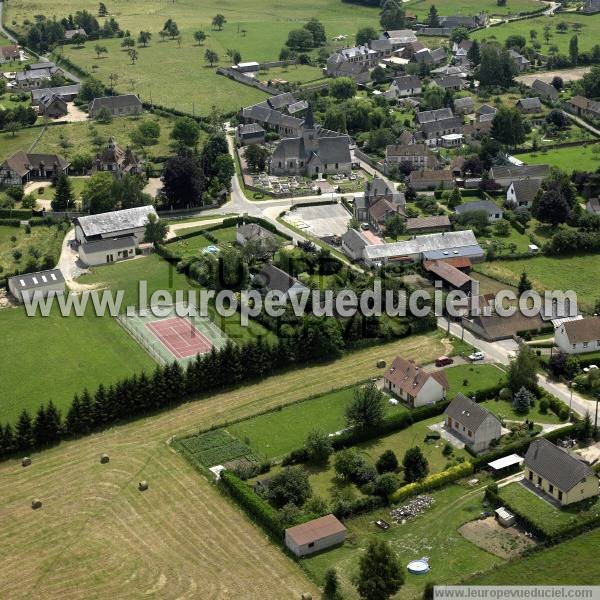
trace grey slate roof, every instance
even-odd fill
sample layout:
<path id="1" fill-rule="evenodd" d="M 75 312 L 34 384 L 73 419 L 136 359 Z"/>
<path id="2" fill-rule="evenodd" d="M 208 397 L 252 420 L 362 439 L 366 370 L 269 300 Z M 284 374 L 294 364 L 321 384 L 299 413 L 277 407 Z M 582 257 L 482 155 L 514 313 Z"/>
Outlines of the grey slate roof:
<path id="1" fill-rule="evenodd" d="M 490 177 L 496 179 L 504 179 L 511 178 L 514 180 L 529 178 L 546 178 L 550 173 L 550 166 L 545 164 L 543 165 L 509 165 L 493 166 L 490 172 Z"/>
<path id="2" fill-rule="evenodd" d="M 564 492 L 568 492 L 585 478 L 595 476 L 593 470 L 583 462 L 544 438 L 538 438 L 531 443 L 525 455 L 524 466 L 532 470 Z"/>
<path id="3" fill-rule="evenodd" d="M 50 94 L 54 94 L 60 97 L 65 96 L 78 95 L 80 88 L 80 84 L 72 84 L 74 85 L 61 86 L 31 90 L 31 95 L 33 103 L 37 102 L 41 97 Z"/>
<path id="4" fill-rule="evenodd" d="M 479 428 L 488 416 L 494 416 L 491 412 L 465 396 L 459 392 L 444 411 L 446 415 L 463 425 L 468 429 L 474 432 Z"/>
<path id="5" fill-rule="evenodd" d="M 31 169 L 38 169 L 42 164 L 46 167 L 55 167 L 59 170 L 64 170 L 70 163 L 59 155 L 31 153 L 28 154 L 22 151 L 18 151 L 5 160 L 2 165 L 17 173 L 22 177 L 26 175 Z"/>
<path id="6" fill-rule="evenodd" d="M 302 100 L 291 104 L 287 107 L 287 111 L 292 115 L 303 110 L 306 110 L 308 107 L 308 103 L 306 100 Z"/>
<path id="7" fill-rule="evenodd" d="M 394 79 L 394 83 L 396 87 L 400 90 L 418 89 L 422 87 L 422 83 L 418 76 L 414 75 L 409 75 L 400 77 Z"/>
<path id="8" fill-rule="evenodd" d="M 369 243 L 361 234 L 361 233 L 354 229 L 350 229 L 345 233 L 341 237 L 342 242 L 346 244 L 353 252 L 361 252 Z"/>
<path id="9" fill-rule="evenodd" d="M 86 237 L 88 237 L 143 227 L 147 224 L 149 214 L 157 215 L 153 206 L 138 207 L 105 213 L 85 216 L 76 218 L 75 221 L 82 229 Z"/>
<path id="10" fill-rule="evenodd" d="M 12 282 L 15 287 L 21 290 L 28 290 L 43 287 L 46 285 L 52 285 L 66 282 L 60 269 L 52 269 L 33 273 L 18 275 L 9 278 L 9 281 Z"/>
<path id="11" fill-rule="evenodd" d="M 492 212 L 501 212 L 502 209 L 497 206 L 496 204 L 491 201 L 487 200 L 479 200 L 481 201 L 468 202 L 458 205 L 454 211 L 458 214 L 465 214 L 471 212 L 479 211 Z"/>
<path id="12" fill-rule="evenodd" d="M 467 97 L 461 98 L 454 100 L 454 106 L 455 110 L 459 109 L 465 109 L 472 110 L 474 107 L 474 102 L 472 97 L 468 96 Z"/>
<path id="13" fill-rule="evenodd" d="M 133 94 L 124 94 L 126 95 L 110 96 L 95 98 L 90 104 L 90 112 L 101 109 L 102 107 L 113 108 L 121 108 L 135 105 L 142 109 L 142 103 L 137 95 Z"/>
<path id="14" fill-rule="evenodd" d="M 418 123 L 422 125 L 422 124 L 441 120 L 449 119 L 454 117 L 452 110 L 447 107 L 439 109 L 435 110 L 425 111 L 418 112 L 416 116 Z"/>
<path id="15" fill-rule="evenodd" d="M 270 290 L 276 290 L 286 294 L 293 286 L 298 285 L 305 287 L 299 281 L 288 274 L 271 263 L 265 263 L 259 273 L 255 276 L 261 284 Z"/>
<path id="16" fill-rule="evenodd" d="M 559 98 L 559 93 L 554 86 L 543 81 L 537 78 L 532 85 L 532 89 L 540 93 L 540 95 L 549 97 L 550 99 L 555 100 Z"/>
<path id="17" fill-rule="evenodd" d="M 541 101 L 539 97 L 534 97 L 532 98 L 521 98 L 517 103 L 520 107 L 526 110 L 542 110 L 542 105 Z"/>
<path id="18" fill-rule="evenodd" d="M 518 202 L 532 202 L 541 186 L 542 180 L 538 178 L 533 178 L 529 179 L 517 180 L 512 183 Z"/>
<path id="19" fill-rule="evenodd" d="M 95 240 L 83 243 L 82 247 L 86 253 L 103 252 L 110 250 L 121 250 L 130 248 L 136 245 L 134 236 L 126 236 L 126 237 Z"/>
<path id="20" fill-rule="evenodd" d="M 462 88 L 465 84 L 462 78 L 456 75 L 444 75 L 440 77 L 433 79 L 433 83 L 439 87 L 444 88 L 442 89 L 457 87 Z"/>
<path id="21" fill-rule="evenodd" d="M 288 106 L 297 102 L 297 100 L 291 92 L 287 92 L 268 98 L 266 101 L 272 109 L 280 110 Z"/>
<path id="22" fill-rule="evenodd" d="M 255 223 L 249 223 L 242 225 L 238 226 L 237 230 L 244 239 L 248 241 L 258 241 L 270 238 L 274 238 L 274 235 L 259 224 Z"/>
<path id="23" fill-rule="evenodd" d="M 259 124 L 255 123 L 251 123 L 238 126 L 238 131 L 240 135 L 257 134 L 265 133 L 265 131 Z"/>

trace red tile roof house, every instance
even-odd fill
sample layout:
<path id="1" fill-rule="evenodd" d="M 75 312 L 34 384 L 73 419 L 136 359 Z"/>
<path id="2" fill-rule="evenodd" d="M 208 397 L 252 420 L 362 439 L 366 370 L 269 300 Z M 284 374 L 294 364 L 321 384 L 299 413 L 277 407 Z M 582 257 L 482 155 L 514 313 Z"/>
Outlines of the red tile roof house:
<path id="1" fill-rule="evenodd" d="M 384 375 L 384 389 L 397 396 L 412 408 L 433 404 L 444 399 L 449 386 L 446 376 L 443 370 L 428 372 L 416 365 L 414 361 L 405 359 L 399 356 L 394 359 L 390 368 Z"/>
<path id="2" fill-rule="evenodd" d="M 330 514 L 290 528 L 285 530 L 285 544 L 289 550 L 299 557 L 314 553 L 343 543 L 345 539 L 347 529 L 334 515 Z"/>

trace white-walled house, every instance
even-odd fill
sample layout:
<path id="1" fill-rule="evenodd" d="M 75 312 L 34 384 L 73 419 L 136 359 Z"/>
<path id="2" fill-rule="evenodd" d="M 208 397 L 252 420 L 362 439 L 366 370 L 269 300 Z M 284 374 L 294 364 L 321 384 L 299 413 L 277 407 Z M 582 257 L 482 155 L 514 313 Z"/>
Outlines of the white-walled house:
<path id="1" fill-rule="evenodd" d="M 446 429 L 454 435 L 460 438 L 474 452 L 479 453 L 487 450 L 492 442 L 500 438 L 502 434 L 502 425 L 498 418 L 486 409 L 462 394 L 457 394 L 445 411 L 446 420 L 445 425 Z"/>
<path id="2" fill-rule="evenodd" d="M 448 388 L 448 381 L 443 370 L 428 372 L 411 360 L 407 360 L 399 356 L 394 359 L 390 368 L 384 375 L 384 388 L 395 395 L 412 408 L 433 404 L 444 399 Z"/>
<path id="3" fill-rule="evenodd" d="M 563 352 L 570 354 L 579 354 L 589 352 L 600 351 L 600 318 L 596 317 L 563 322 L 556 328 L 554 334 L 555 344 Z"/>
<path id="4" fill-rule="evenodd" d="M 62 273 L 58 268 L 49 270 L 18 275 L 8 278 L 8 289 L 13 296 L 21 303 L 24 301 L 23 296 L 27 297 L 27 295 L 40 294 L 44 297 L 54 294 L 63 294 L 65 291 L 65 280 Z"/>
<path id="5" fill-rule="evenodd" d="M 137 245 L 135 237 L 130 236 L 119 238 L 94 240 L 80 245 L 79 250 L 79 258 L 86 266 L 94 266 L 121 261 L 135 256 Z"/>
<path id="6" fill-rule="evenodd" d="M 138 243 L 143 241 L 146 226 L 149 220 L 149 215 L 152 214 L 159 219 L 153 206 L 143 206 L 133 208 L 75 218 L 75 239 L 80 244 L 99 240 L 133 236 Z"/>
<path id="7" fill-rule="evenodd" d="M 529 179 L 524 179 L 511 182 L 506 193 L 506 205 L 510 207 L 522 207 L 531 208 L 538 191 L 541 187 L 542 179 L 536 178 Z"/>
<path id="8" fill-rule="evenodd" d="M 582 461 L 544 438 L 538 438 L 531 443 L 525 456 L 524 465 L 525 482 L 555 499 L 563 506 L 575 503 L 599 495 L 599 482 L 598 478 L 592 469 Z"/>

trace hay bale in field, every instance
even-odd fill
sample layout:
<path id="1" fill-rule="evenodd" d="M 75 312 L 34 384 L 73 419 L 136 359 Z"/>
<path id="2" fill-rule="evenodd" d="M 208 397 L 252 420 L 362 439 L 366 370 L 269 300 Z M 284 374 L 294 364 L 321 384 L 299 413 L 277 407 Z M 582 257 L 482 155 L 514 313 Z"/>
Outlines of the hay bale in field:
<path id="1" fill-rule="evenodd" d="M 377 368 L 385 368 L 386 366 L 386 361 L 382 359 L 379 359 L 376 364 Z"/>
<path id="2" fill-rule="evenodd" d="M 101 464 L 105 464 L 109 462 L 109 456 L 106 454 L 102 454 L 100 458 L 100 462 Z"/>
<path id="3" fill-rule="evenodd" d="M 147 481 L 143 480 L 138 483 L 138 487 L 139 491 L 144 491 L 148 489 L 148 485 Z"/>
<path id="4" fill-rule="evenodd" d="M 23 457 L 22 460 L 22 467 L 26 467 L 31 465 L 32 462 L 30 457 Z"/>
<path id="5" fill-rule="evenodd" d="M 31 505 L 33 510 L 35 510 L 41 508 L 42 504 L 42 502 L 38 499 L 33 499 Z"/>
<path id="6" fill-rule="evenodd" d="M 312 600 L 312 595 L 309 593 L 302 593 L 301 596 L 301 600 Z"/>

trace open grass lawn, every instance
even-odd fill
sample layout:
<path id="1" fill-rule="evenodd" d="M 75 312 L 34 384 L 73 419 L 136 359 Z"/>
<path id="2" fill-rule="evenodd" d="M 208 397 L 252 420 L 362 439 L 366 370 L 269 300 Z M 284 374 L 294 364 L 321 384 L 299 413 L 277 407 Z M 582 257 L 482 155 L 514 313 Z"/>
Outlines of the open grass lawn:
<path id="1" fill-rule="evenodd" d="M 536 402 L 534 407 L 530 408 L 527 414 L 523 415 L 514 410 L 511 403 L 507 401 L 498 399 L 484 401 L 481 405 L 500 418 L 506 420 L 523 422 L 526 418 L 535 423 L 550 424 L 557 424 L 562 422 L 552 411 L 548 410 L 546 414 L 541 413 L 539 409 L 539 401 Z"/>
<path id="2" fill-rule="evenodd" d="M 493 387 L 505 380 L 506 374 L 502 368 L 492 364 L 464 364 L 444 369 L 449 383 L 448 397 L 452 398 L 459 392 L 471 397 L 476 391 Z"/>
<path id="3" fill-rule="evenodd" d="M 559 53 L 568 55 L 568 48 L 570 39 L 574 35 L 578 36 L 580 52 L 590 50 L 598 41 L 598 33 L 600 29 L 600 15 L 592 15 L 588 16 L 579 14 L 566 13 L 558 14 L 554 18 L 540 17 L 507 23 L 494 27 L 473 32 L 472 39 L 483 40 L 490 40 L 495 39 L 503 43 L 506 38 L 511 35 L 523 35 L 530 45 L 530 30 L 537 30 L 537 40 L 542 44 L 541 53 L 548 54 L 551 46 L 556 45 L 559 49 Z M 556 24 L 562 21 L 567 22 L 570 27 L 566 33 L 557 33 Z M 548 23 L 551 27 L 551 37 L 547 44 L 544 38 L 544 28 Z M 574 23 L 581 23 L 581 30 L 577 31 L 572 28 Z"/>
<path id="4" fill-rule="evenodd" d="M 108 385 L 134 373 L 139 373 L 144 370 L 150 372 L 155 364 L 148 354 L 110 317 L 98 318 L 90 313 L 83 317 L 61 317 L 56 309 L 47 317 L 27 317 L 22 307 L 0 310 L 0 329 L 2 336 L 0 347 L 0 363 L 2 367 L 2 391 L 0 395 L 0 421 L 15 422 L 22 409 L 26 407 L 33 416 L 41 403 L 52 400 L 65 414 L 75 393 L 81 392 L 86 387 L 93 391 L 101 383 Z"/>
<path id="5" fill-rule="evenodd" d="M 199 233 L 199 234 L 193 237 L 176 241 L 168 245 L 169 249 L 182 258 L 185 258 L 191 256 L 199 256 L 202 249 L 214 244 L 204 236 Z M 194 228 L 199 230 L 201 228 Z M 189 230 L 183 230 L 187 232 Z"/>
<path id="6" fill-rule="evenodd" d="M 174 434 L 187 434 L 237 418 L 247 417 L 281 404 L 329 391 L 377 375 L 376 361 L 381 358 L 389 361 L 396 355 L 431 358 L 444 353 L 444 347 L 435 333 L 403 339 L 363 349 L 328 363 L 299 368 L 211 396 L 77 440 L 66 442 L 46 451 L 33 454 L 33 468 L 23 469 L 17 459 L 0 463 L 0 495 L 3 499 L 0 535 L 0 577 L 3 582 L 3 595 L 10 598 L 51 597 L 58 590 L 75 590 L 78 597 L 133 598 L 144 596 L 146 591 L 160 585 L 155 595 L 171 598 L 210 595 L 261 600 L 298 599 L 303 591 L 319 597 L 317 589 L 298 566 L 270 543 L 246 517 L 165 443 Z M 43 510 L 31 511 L 31 498 L 42 496 Z M 137 492 L 138 480 L 149 480 L 149 491 Z M 107 453 L 111 459 L 110 465 L 99 465 L 99 454 Z M 123 364 L 125 352 L 115 360 L 115 364 Z M 5 350 L 20 360 L 14 348 Z"/>
<path id="7" fill-rule="evenodd" d="M 600 295 L 600 261 L 592 255 L 578 255 L 580 256 L 552 257 L 539 256 L 531 259 L 508 261 L 495 261 L 478 264 L 475 268 L 478 272 L 511 285 L 517 285 L 521 273 L 525 271 L 537 291 L 542 292 L 546 290 L 573 290 L 577 293 L 579 308 L 588 311 L 593 310 L 594 302 Z"/>
<path id="8" fill-rule="evenodd" d="M 298 65 L 290 65 L 286 67 L 274 67 L 264 71 L 259 71 L 256 77 L 258 80 L 266 82 L 276 79 L 284 80 L 293 83 L 305 83 L 314 82 L 323 79 L 323 72 L 321 68 L 308 65 Z"/>
<path id="9" fill-rule="evenodd" d="M 501 242 L 507 251 L 512 250 L 511 246 L 514 244 L 515 248 L 514 252 L 521 253 L 527 252 L 529 243 L 531 243 L 529 237 L 525 234 L 520 233 L 511 226 L 508 236 L 499 236 L 495 234 L 493 225 L 490 226 L 490 233 L 487 235 L 478 235 L 477 237 L 481 246 L 485 251 L 494 242 Z"/>
<path id="10" fill-rule="evenodd" d="M 600 149 L 599 145 L 580 145 L 580 146 L 560 148 L 551 150 L 534 152 L 526 154 L 519 154 L 518 158 L 527 164 L 549 164 L 569 173 L 576 169 L 593 172 L 597 170 L 600 166 L 600 154 L 594 153 L 594 149 Z"/>
<path id="11" fill-rule="evenodd" d="M 130 146 L 138 153 L 145 154 L 149 159 L 168 156 L 172 154 L 170 135 L 173 121 L 169 119 L 148 113 L 138 117 L 122 117 L 114 118 L 110 123 L 104 124 L 94 121 L 86 121 L 48 127 L 35 147 L 36 152 L 58 153 L 68 158 L 81 153 L 88 153 L 94 156 L 99 150 L 103 150 L 110 137 L 114 137 L 119 145 L 123 147 Z M 132 145 L 131 134 L 143 120 L 149 120 L 156 121 L 160 127 L 160 136 L 157 144 L 143 148 Z"/>
<path id="12" fill-rule="evenodd" d="M 600 579 L 600 563 L 597 556 L 597 549 L 600 544 L 600 530 L 596 529 L 570 540 L 523 558 L 519 561 L 500 566 L 492 571 L 472 579 L 468 583 L 474 585 L 513 585 L 517 583 L 529 585 L 596 585 Z"/>
<path id="13" fill-rule="evenodd" d="M 58 227 L 33 227 L 28 235 L 24 228 L 0 226 L 0 277 L 12 273 L 17 269 L 24 268 L 32 256 L 30 250 L 39 252 L 38 264 L 47 255 L 54 257 L 54 261 L 58 259 L 64 234 Z M 22 256 L 17 260 L 13 252 L 19 252 Z M 17 239 L 13 242 L 12 237 Z"/>
<path id="14" fill-rule="evenodd" d="M 515 482 L 500 489 L 500 497 L 502 501 L 507 503 L 512 511 L 525 516 L 539 529 L 549 536 L 556 535 L 569 528 L 594 517 L 600 508 L 600 498 L 580 503 L 584 506 L 577 504 L 560 509 L 524 487 L 521 483 Z"/>
<path id="15" fill-rule="evenodd" d="M 358 569 L 358 560 L 370 539 L 377 538 L 388 541 L 404 566 L 412 560 L 426 556 L 430 558 L 431 573 L 418 576 L 406 573 L 406 580 L 396 598 L 401 599 L 420 598 L 427 582 L 455 584 L 476 573 L 489 571 L 503 564 L 503 560 L 479 548 L 460 535 L 457 530 L 461 525 L 478 517 L 482 509 L 482 490 L 469 490 L 459 485 L 453 485 L 433 493 L 434 503 L 430 509 L 402 525 L 394 524 L 385 532 L 375 526 L 374 521 L 381 518 L 390 522 L 389 511 L 382 509 L 345 521 L 348 532 L 347 540 L 343 546 L 314 556 L 302 559 L 301 564 L 318 583 L 322 584 L 325 572 L 330 568 L 335 567 L 341 580 L 344 598 L 355 600 L 358 596 L 351 579 Z"/>
<path id="16" fill-rule="evenodd" d="M 161 290 L 168 291 L 174 299 L 177 290 L 183 291 L 183 299 L 187 301 L 187 290 L 195 289 L 199 293 L 201 288 L 189 280 L 182 274 L 177 272 L 174 266 L 163 260 L 157 255 L 153 254 L 147 257 L 139 258 L 110 265 L 94 267 L 91 273 L 78 279 L 78 283 L 91 284 L 99 288 L 107 288 L 124 291 L 122 311 L 125 311 L 127 305 L 138 306 L 139 288 L 139 281 L 147 281 L 148 297 L 148 307 L 152 304 L 151 296 L 154 291 Z M 233 342 L 242 344 L 261 335 L 272 342 L 275 335 L 253 320 L 248 327 L 241 327 L 239 313 L 235 313 L 230 317 L 223 317 L 217 314 L 212 303 L 208 303 L 211 318 L 227 335 Z"/>
<path id="17" fill-rule="evenodd" d="M 345 427 L 345 409 L 354 396 L 354 386 L 336 391 L 262 415 L 253 418 L 227 427 L 228 431 L 239 439 L 248 444 L 255 453 L 270 459 L 281 457 L 293 450 L 303 446 L 310 431 L 316 428 L 328 433 L 333 433 Z M 394 407 L 398 410 L 405 410 L 398 407 Z"/>

